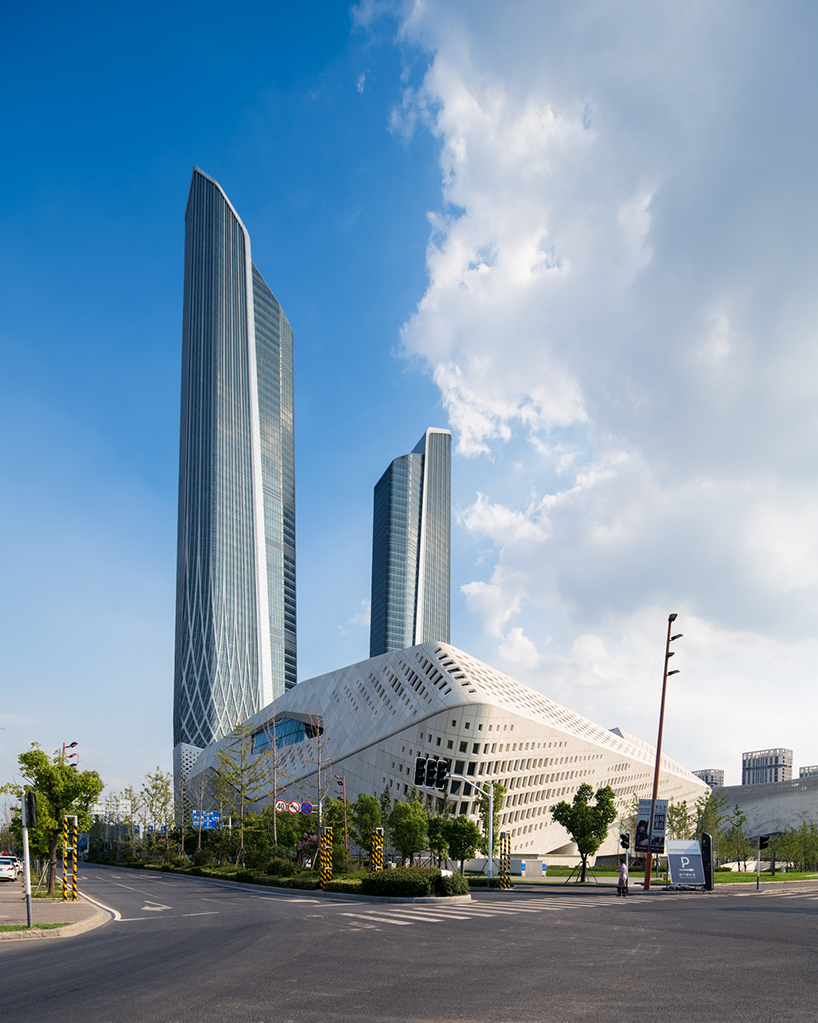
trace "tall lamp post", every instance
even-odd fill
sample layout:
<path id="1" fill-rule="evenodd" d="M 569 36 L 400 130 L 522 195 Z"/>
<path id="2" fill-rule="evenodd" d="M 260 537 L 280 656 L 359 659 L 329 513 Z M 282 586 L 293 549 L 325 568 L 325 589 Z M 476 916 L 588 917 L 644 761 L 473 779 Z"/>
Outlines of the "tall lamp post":
<path id="1" fill-rule="evenodd" d="M 648 850 L 646 855 L 644 889 L 649 891 L 652 865 L 652 844 L 655 807 L 658 794 L 666 696 L 667 680 L 670 675 L 678 673 L 680 669 L 668 670 L 669 660 L 675 654 L 670 648 L 670 643 L 677 639 L 682 638 L 682 634 L 671 635 L 672 624 L 677 619 L 677 613 L 671 613 L 668 618 L 667 636 L 664 663 L 661 703 L 660 708 L 659 724 L 651 805 L 650 819 L 648 833 Z"/>
<path id="2" fill-rule="evenodd" d="M 61 764 L 65 764 L 66 756 L 66 749 L 71 749 L 77 746 L 79 744 L 75 741 L 70 743 L 63 743 L 62 745 Z M 75 752 L 69 755 L 69 760 L 78 756 Z M 71 765 L 76 767 L 76 764 Z"/>

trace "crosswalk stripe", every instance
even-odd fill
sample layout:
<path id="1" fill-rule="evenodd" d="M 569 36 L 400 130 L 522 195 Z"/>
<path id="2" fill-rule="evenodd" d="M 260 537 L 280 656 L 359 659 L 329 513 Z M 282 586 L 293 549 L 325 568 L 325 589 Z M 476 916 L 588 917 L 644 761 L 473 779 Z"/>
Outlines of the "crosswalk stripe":
<path id="1" fill-rule="evenodd" d="M 412 924 L 413 921 L 396 919 L 387 917 L 376 916 L 375 914 L 359 914 L 346 912 L 339 915 L 362 920 L 373 920 L 384 923 L 400 926 L 407 926 Z"/>

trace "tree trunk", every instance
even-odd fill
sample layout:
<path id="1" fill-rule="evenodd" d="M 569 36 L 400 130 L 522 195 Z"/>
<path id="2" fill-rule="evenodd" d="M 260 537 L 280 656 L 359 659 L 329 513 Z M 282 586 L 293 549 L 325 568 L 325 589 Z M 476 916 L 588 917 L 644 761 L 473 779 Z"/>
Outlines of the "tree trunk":
<path id="1" fill-rule="evenodd" d="M 582 855 L 582 869 L 581 874 L 580 883 L 584 883 L 586 879 L 586 875 L 587 857 L 586 855 Z"/>
<path id="2" fill-rule="evenodd" d="M 47 885 L 48 894 L 53 895 L 55 891 L 56 876 L 57 870 L 57 846 L 60 835 L 60 830 L 53 831 L 49 838 L 48 887 Z"/>

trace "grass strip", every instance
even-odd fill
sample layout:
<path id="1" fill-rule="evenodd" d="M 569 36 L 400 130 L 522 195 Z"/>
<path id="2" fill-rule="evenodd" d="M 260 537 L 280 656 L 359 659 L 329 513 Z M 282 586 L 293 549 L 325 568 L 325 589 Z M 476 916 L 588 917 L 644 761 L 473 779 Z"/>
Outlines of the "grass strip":
<path id="1" fill-rule="evenodd" d="M 69 926 L 69 922 L 58 922 L 56 923 L 38 923 L 34 924 L 32 929 L 49 930 Z M 0 932 L 8 932 L 25 931 L 29 929 L 27 925 L 19 924 L 17 925 L 0 925 Z"/>

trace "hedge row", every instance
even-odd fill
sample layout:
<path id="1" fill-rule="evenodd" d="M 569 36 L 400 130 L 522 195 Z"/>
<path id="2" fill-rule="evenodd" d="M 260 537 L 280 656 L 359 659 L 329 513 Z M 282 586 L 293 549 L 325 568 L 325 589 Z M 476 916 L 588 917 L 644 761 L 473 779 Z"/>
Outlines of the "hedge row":
<path id="1" fill-rule="evenodd" d="M 467 879 L 457 873 L 445 877 L 438 868 L 420 868 L 398 867 L 391 870 L 372 873 L 360 878 L 340 878 L 327 883 L 326 891 L 353 894 L 360 893 L 384 897 L 406 897 L 453 896 L 469 893 L 470 885 L 486 883 L 488 879 L 480 878 Z M 218 871 L 196 866 L 181 867 L 168 864 L 150 864 L 136 861 L 128 864 L 129 867 L 158 870 L 165 872 L 183 873 L 192 876 L 275 887 L 315 891 L 319 888 L 319 878 L 309 875 L 300 875 L 287 877 L 253 872 L 248 870 Z M 492 879 L 492 884 L 499 885 L 499 879 Z"/>

